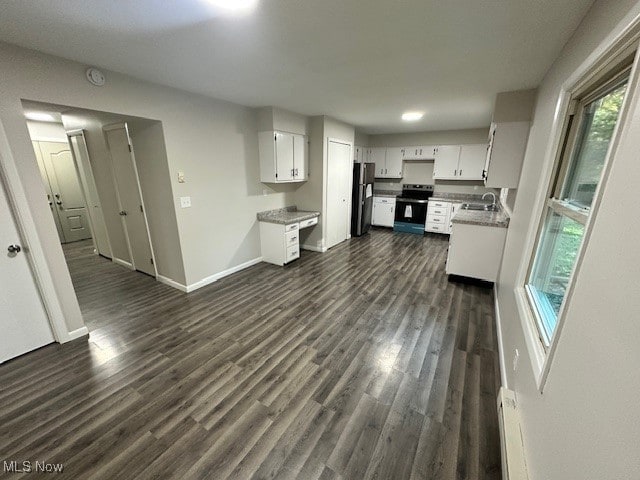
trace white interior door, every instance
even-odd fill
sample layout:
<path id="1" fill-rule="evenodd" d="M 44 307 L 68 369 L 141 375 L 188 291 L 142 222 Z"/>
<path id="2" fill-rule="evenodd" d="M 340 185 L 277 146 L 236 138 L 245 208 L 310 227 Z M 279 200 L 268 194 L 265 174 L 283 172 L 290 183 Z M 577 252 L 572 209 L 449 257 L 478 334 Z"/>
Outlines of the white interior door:
<path id="1" fill-rule="evenodd" d="M 54 220 L 61 244 L 66 242 L 60 221 L 57 211 L 57 206 L 54 202 L 54 194 L 51 188 L 47 171 L 40 147 L 40 141 L 32 141 L 33 146 L 44 187 L 52 216 Z"/>
<path id="2" fill-rule="evenodd" d="M 72 242 L 92 238 L 86 205 L 75 165 L 68 142 L 39 142 L 44 164 L 46 168 L 51 188 L 53 192 L 53 206 L 59 218 L 65 242 Z"/>
<path id="3" fill-rule="evenodd" d="M 53 342 L 54 337 L 28 262 L 27 253 L 22 246 L 17 228 L 4 187 L 0 180 L 0 343 L 0 363 Z"/>
<path id="4" fill-rule="evenodd" d="M 350 204 L 352 176 L 353 175 L 351 153 L 351 145 L 329 140 L 328 145 L 327 168 L 327 203 L 325 223 L 327 248 L 335 246 L 348 238 L 350 218 Z"/>
<path id="5" fill-rule="evenodd" d="M 133 154 L 133 150 L 125 123 L 121 126 L 105 127 L 105 133 L 112 160 L 112 164 L 116 189 L 125 231 L 134 269 L 156 277 L 156 275 L 148 230 L 135 161 Z"/>
<path id="6" fill-rule="evenodd" d="M 96 249 L 98 253 L 107 257 L 112 258 L 112 252 L 110 242 L 107 233 L 102 207 L 100 202 L 83 131 L 79 131 L 68 134 L 69 142 L 78 172 L 87 206 L 88 215 L 90 220 Z"/>

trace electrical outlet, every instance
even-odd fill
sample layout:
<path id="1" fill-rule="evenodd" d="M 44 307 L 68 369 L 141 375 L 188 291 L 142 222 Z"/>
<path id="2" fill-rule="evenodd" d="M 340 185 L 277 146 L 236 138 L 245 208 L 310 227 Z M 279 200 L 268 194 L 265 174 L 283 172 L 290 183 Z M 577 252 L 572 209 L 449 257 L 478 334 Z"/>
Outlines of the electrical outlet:
<path id="1" fill-rule="evenodd" d="M 519 362 L 519 353 L 518 349 L 515 349 L 514 355 L 513 358 L 513 370 L 516 371 L 517 371 L 518 366 Z"/>
<path id="2" fill-rule="evenodd" d="M 191 207 L 191 197 L 180 197 L 180 202 L 181 208 L 187 208 Z"/>

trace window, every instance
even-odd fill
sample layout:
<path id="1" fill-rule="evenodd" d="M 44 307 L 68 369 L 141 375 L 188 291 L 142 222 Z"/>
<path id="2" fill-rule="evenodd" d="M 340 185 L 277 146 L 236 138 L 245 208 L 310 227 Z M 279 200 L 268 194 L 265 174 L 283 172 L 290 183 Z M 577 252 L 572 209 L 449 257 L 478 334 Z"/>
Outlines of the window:
<path id="1" fill-rule="evenodd" d="M 566 124 L 564 141 L 550 195 L 546 203 L 541 227 L 526 283 L 526 292 L 537 321 L 540 338 L 546 348 L 550 345 L 580 251 L 583 245 L 586 224 L 589 218 L 596 191 L 600 182 L 627 88 L 630 70 L 629 66 L 604 82 L 591 88 L 572 102 L 572 107 Z"/>

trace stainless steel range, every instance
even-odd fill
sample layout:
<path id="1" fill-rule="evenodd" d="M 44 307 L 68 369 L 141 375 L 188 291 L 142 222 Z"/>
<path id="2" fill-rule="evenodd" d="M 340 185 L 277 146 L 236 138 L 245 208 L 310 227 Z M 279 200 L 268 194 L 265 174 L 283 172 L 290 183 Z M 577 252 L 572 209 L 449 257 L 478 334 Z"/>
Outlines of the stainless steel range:
<path id="1" fill-rule="evenodd" d="M 418 234 L 423 235 L 424 233 L 429 198 L 433 196 L 434 186 L 422 184 L 405 184 L 402 188 L 402 194 L 396 198 L 396 202 L 394 222 L 394 231 Z"/>

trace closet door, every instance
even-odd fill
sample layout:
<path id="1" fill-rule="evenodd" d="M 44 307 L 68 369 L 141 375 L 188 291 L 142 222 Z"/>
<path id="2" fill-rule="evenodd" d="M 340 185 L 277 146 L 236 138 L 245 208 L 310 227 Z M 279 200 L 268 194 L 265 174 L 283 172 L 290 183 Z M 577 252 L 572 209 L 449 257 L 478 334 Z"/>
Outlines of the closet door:
<path id="1" fill-rule="evenodd" d="M 327 173 L 326 188 L 327 192 L 326 219 L 326 247 L 330 248 L 346 240 L 349 234 L 351 207 L 350 209 L 351 187 L 353 174 L 351 152 L 351 145 L 328 139 Z"/>
<path id="2" fill-rule="evenodd" d="M 132 146 L 125 123 L 119 125 L 103 127 L 111 157 L 114 178 L 120 210 L 129 249 L 131 253 L 132 263 L 135 269 L 155 277 L 156 275 L 148 228 L 144 208 Z"/>

